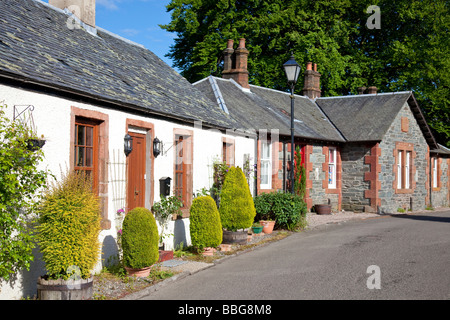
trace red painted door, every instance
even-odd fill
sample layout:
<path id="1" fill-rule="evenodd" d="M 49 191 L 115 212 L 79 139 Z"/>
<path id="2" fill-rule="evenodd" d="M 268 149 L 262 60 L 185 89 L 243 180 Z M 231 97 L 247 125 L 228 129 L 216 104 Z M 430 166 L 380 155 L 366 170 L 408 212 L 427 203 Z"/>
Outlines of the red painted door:
<path id="1" fill-rule="evenodd" d="M 145 169 L 146 140 L 145 135 L 129 132 L 129 134 L 133 139 L 132 145 L 133 147 L 132 151 L 128 157 L 128 185 L 127 196 L 128 210 L 138 207 L 145 207 Z"/>

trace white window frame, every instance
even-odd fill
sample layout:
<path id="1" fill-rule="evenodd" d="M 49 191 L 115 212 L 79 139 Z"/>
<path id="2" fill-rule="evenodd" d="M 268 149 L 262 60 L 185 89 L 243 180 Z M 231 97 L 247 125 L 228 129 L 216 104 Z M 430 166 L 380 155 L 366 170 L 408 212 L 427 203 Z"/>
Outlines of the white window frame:
<path id="1" fill-rule="evenodd" d="M 438 181 L 437 177 L 438 171 L 438 164 L 437 157 L 433 157 L 433 188 L 438 188 Z"/>
<path id="2" fill-rule="evenodd" d="M 271 142 L 266 140 L 261 140 L 261 148 L 260 167 L 261 165 L 260 176 L 261 180 L 260 187 L 262 189 L 271 189 L 272 187 L 272 156 L 271 158 L 272 153 Z M 267 170 L 267 183 L 263 183 L 263 173 L 266 173 Z M 266 156 L 267 152 L 266 152 L 268 147 L 268 157 Z"/>
<path id="3" fill-rule="evenodd" d="M 412 152 L 408 151 L 406 153 L 405 171 L 405 189 L 410 189 L 410 178 L 411 174 L 410 170 L 411 158 L 411 153 Z"/>
<path id="4" fill-rule="evenodd" d="M 402 166 L 402 155 L 403 151 L 402 150 L 398 150 L 397 167 L 397 189 L 402 189 L 402 177 L 403 173 Z"/>
<path id="5" fill-rule="evenodd" d="M 336 180 L 337 176 L 336 172 L 337 166 L 337 149 L 333 147 L 330 147 L 328 151 L 329 152 L 328 171 L 328 176 L 329 174 L 328 181 L 328 188 L 331 189 L 336 189 L 337 185 L 336 184 Z M 331 157 L 335 161 L 331 162 Z M 332 154 L 332 157 L 329 156 Z"/>

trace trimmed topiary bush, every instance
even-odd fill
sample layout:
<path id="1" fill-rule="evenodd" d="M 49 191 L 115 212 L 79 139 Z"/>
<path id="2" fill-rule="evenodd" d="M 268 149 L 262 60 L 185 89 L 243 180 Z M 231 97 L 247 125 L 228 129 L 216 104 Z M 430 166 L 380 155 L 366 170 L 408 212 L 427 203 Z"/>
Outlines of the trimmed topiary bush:
<path id="1" fill-rule="evenodd" d="M 125 217 L 122 227 L 122 240 L 123 260 L 124 266 L 135 269 L 149 267 L 158 261 L 159 255 L 158 247 L 159 237 L 156 221 L 151 211 L 145 208 L 139 207 L 131 210 Z"/>
<path id="2" fill-rule="evenodd" d="M 220 196 L 221 200 L 219 209 L 222 226 L 229 231 L 234 231 L 251 227 L 256 213 L 252 196 L 242 169 L 238 167 L 231 167 L 225 178 Z"/>
<path id="3" fill-rule="evenodd" d="M 51 279 L 68 279 L 72 276 L 74 271 L 80 271 L 80 276 L 84 279 L 88 278 L 98 259 L 100 248 L 98 236 L 100 231 L 100 209 L 98 197 L 92 190 L 91 180 L 84 173 L 70 172 L 61 181 L 54 184 L 44 196 L 39 209 L 39 224 L 37 228 L 37 237 L 47 272 L 47 276 Z"/>
<path id="4" fill-rule="evenodd" d="M 190 232 L 192 244 L 195 248 L 201 249 L 208 247 L 216 247 L 222 243 L 222 226 L 218 209 L 215 202 L 211 196 L 202 196 L 194 199 L 190 209 Z"/>

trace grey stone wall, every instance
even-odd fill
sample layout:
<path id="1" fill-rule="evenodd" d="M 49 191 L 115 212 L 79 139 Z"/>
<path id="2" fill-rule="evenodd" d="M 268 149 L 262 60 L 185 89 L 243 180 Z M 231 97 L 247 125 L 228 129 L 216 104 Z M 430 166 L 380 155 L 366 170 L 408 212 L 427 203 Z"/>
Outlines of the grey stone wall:
<path id="1" fill-rule="evenodd" d="M 440 186 L 439 190 L 433 190 L 432 193 L 431 199 L 431 203 L 433 207 L 442 207 L 449 206 L 448 197 L 449 188 L 448 187 L 448 172 L 449 168 L 448 167 L 447 158 L 441 157 L 440 174 Z"/>
<path id="2" fill-rule="evenodd" d="M 370 166 L 364 163 L 364 157 L 370 154 L 370 149 L 369 147 L 359 143 L 347 143 L 341 148 L 342 171 L 342 209 L 349 211 L 357 211 L 359 212 L 364 211 L 365 206 L 370 206 L 370 200 L 364 197 L 364 191 L 370 189 L 370 184 L 368 181 L 364 181 L 364 173 L 370 171 Z"/>
<path id="3" fill-rule="evenodd" d="M 328 204 L 329 200 L 333 211 L 337 211 L 338 209 L 339 195 L 326 193 L 323 187 L 323 181 L 325 178 L 325 173 L 323 170 L 323 163 L 326 161 L 325 156 L 323 153 L 323 145 L 317 144 L 313 144 L 312 153 L 310 156 L 310 161 L 313 165 L 313 169 L 309 176 L 312 182 L 312 187 L 310 190 L 310 196 L 313 205 L 318 204 Z"/>
<path id="4" fill-rule="evenodd" d="M 378 177 L 381 183 L 381 188 L 379 192 L 379 196 L 381 200 L 380 213 L 396 213 L 399 208 L 409 208 L 412 202 L 412 210 L 423 210 L 426 206 L 427 188 L 426 190 L 427 177 L 426 173 L 428 152 L 427 143 L 417 122 L 409 107 L 408 103 L 405 104 L 397 115 L 387 132 L 383 140 L 380 144 L 381 152 L 379 159 L 379 163 L 381 166 L 381 172 Z M 414 178 L 416 185 L 412 193 L 395 193 L 394 184 L 395 177 L 393 167 L 395 164 L 394 150 L 397 142 L 413 143 L 416 156 L 414 163 L 416 170 Z M 407 117 L 409 124 L 409 128 L 408 132 L 402 132 L 401 127 L 401 117 Z"/>

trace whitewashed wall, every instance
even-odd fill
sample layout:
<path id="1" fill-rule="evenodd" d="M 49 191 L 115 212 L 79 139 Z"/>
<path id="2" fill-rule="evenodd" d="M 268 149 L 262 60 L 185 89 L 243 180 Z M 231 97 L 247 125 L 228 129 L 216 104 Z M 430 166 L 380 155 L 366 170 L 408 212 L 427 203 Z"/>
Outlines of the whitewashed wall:
<path id="1" fill-rule="evenodd" d="M 49 169 L 58 179 L 69 166 L 71 106 L 107 114 L 109 118 L 109 154 L 110 162 L 126 162 L 123 152 L 123 139 L 125 134 L 127 118 L 149 122 L 154 125 L 154 133 L 164 144 L 165 152 L 154 160 L 154 201 L 159 201 L 159 178 L 167 176 L 173 178 L 174 153 L 172 148 L 173 142 L 174 129 L 185 129 L 193 131 L 194 148 L 193 153 L 193 192 L 197 191 L 204 187 L 210 188 L 212 184 L 212 163 L 215 158 L 221 159 L 223 137 L 233 138 L 235 142 L 235 164 L 243 168 L 244 154 L 249 154 L 253 164 L 255 157 L 255 140 L 229 132 L 225 133 L 215 130 L 202 128 L 200 122 L 193 126 L 185 126 L 162 120 L 133 115 L 122 111 L 103 108 L 51 95 L 29 91 L 0 84 L 0 101 L 7 105 L 7 116 L 13 117 L 13 106 L 20 106 L 33 105 L 34 109 L 32 113 L 38 136 L 43 134 L 46 140 L 43 150 L 46 159 L 39 167 Z M 44 265 L 39 252 L 35 249 L 35 260 L 32 264 L 29 272 L 25 270 L 18 274 L 15 280 L 7 283 L 0 281 L 0 299 L 19 299 L 23 297 L 31 297 L 36 294 L 36 281 L 39 276 L 45 274 Z M 122 188 L 109 182 L 108 190 L 108 218 L 111 222 L 111 229 L 101 231 L 100 240 L 103 245 L 102 253 L 94 272 L 99 272 L 108 259 L 117 253 L 116 238 L 121 216 L 115 215 L 120 206 L 119 196 L 116 191 Z M 168 246 L 173 248 L 173 243 L 183 241 L 185 245 L 190 245 L 189 224 L 189 219 L 183 219 L 169 222 L 168 232 L 176 235 L 167 241 Z M 114 174 L 111 170 L 108 174 L 108 181 L 112 180 Z"/>

